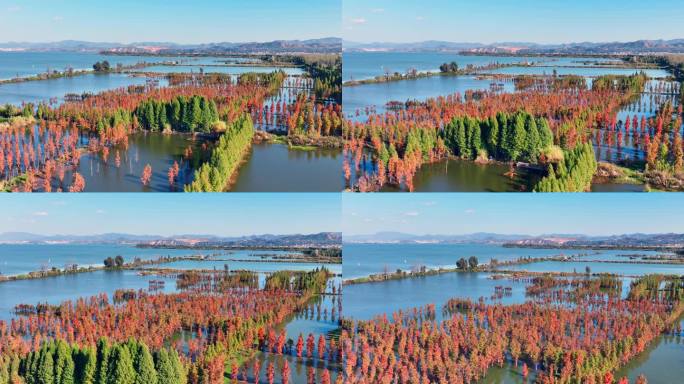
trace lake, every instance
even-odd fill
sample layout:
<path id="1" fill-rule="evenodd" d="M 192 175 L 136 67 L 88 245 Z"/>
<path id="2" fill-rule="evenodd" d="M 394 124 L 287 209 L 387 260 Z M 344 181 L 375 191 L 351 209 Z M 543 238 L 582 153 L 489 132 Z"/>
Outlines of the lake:
<path id="1" fill-rule="evenodd" d="M 214 64 L 215 65 L 160 65 L 150 66 L 138 69 L 132 70 L 132 72 L 176 73 L 199 73 L 202 71 L 205 73 L 214 73 L 233 74 L 237 75 L 250 72 L 263 73 L 268 73 L 281 70 L 289 75 L 300 75 L 304 73 L 300 68 L 291 67 L 259 66 L 251 66 L 247 65 L 243 66 L 238 66 L 232 65 L 230 66 Z"/>
<path id="2" fill-rule="evenodd" d="M 147 77 L 124 75 L 126 74 L 86 74 L 77 76 L 35 81 L 29 81 L 16 83 L 0 84 L 0 104 L 11 104 L 20 105 L 23 103 L 32 103 L 37 104 L 41 102 L 49 103 L 52 100 L 58 104 L 63 102 L 63 98 L 65 94 L 100 93 L 98 92 L 126 87 L 130 85 L 146 85 Z M 159 79 L 161 87 L 167 84 L 165 79 Z"/>
<path id="3" fill-rule="evenodd" d="M 257 256 L 251 256 L 243 252 L 240 254 L 221 256 L 218 260 L 185 260 L 155 265 L 148 266 L 144 269 L 154 268 L 186 270 L 196 270 L 200 269 L 209 270 L 223 270 L 226 265 L 231 270 L 248 270 L 263 273 L 271 273 L 279 270 L 310 271 L 323 266 L 335 274 L 342 274 L 342 266 L 338 264 L 308 263 L 300 262 L 287 262 L 281 261 L 275 262 L 259 261 L 263 259 Z"/>
<path id="4" fill-rule="evenodd" d="M 588 250 L 554 249 L 510 248 L 497 245 L 471 243 L 459 244 L 359 244 L 345 243 L 344 248 L 343 266 L 345 279 L 352 279 L 382 272 L 386 269 L 392 273 L 398 269 L 409 270 L 414 267 L 423 265 L 429 268 L 454 268 L 458 259 L 473 256 L 478 258 L 479 263 L 488 263 L 493 259 L 503 262 L 528 257 L 536 258 L 562 255 L 569 256 L 574 255 L 589 260 L 630 260 L 617 255 L 633 254 L 656 255 L 663 252 L 647 251 L 605 250 L 598 251 Z M 541 269 L 543 265 L 560 265 L 573 264 L 569 262 L 556 262 L 548 261 L 544 262 L 514 266 L 508 266 L 504 269 L 521 269 L 535 268 L 530 270 Z M 633 264 L 593 263 L 604 265 L 608 268 L 620 268 Z M 680 273 L 684 274 L 684 265 L 679 265 Z M 627 267 L 628 274 L 632 275 L 632 267 Z M 577 270 L 584 273 L 584 265 Z M 571 271 L 574 265 L 563 269 Z M 555 270 L 551 267 L 543 270 Z"/>
<path id="5" fill-rule="evenodd" d="M 194 58 L 176 56 L 162 57 L 130 55 L 104 55 L 97 53 L 63 52 L 0 52 L 0 79 L 8 79 L 18 77 L 26 77 L 44 73 L 48 71 L 63 71 L 70 66 L 74 70 L 92 70 L 95 63 L 99 61 L 108 61 L 111 67 L 116 67 L 117 64 L 130 65 L 145 62 L 160 62 L 167 61 L 192 62 Z"/>
<path id="6" fill-rule="evenodd" d="M 345 86 L 343 90 L 343 108 L 345 116 L 354 118 L 357 110 L 362 111 L 367 107 L 374 106 L 378 114 L 386 111 L 385 105 L 391 101 L 398 101 L 417 100 L 422 101 L 431 98 L 459 93 L 463 94 L 468 90 L 474 89 L 481 90 L 489 90 L 492 80 L 486 79 L 478 79 L 473 76 L 442 76 L 437 75 L 423 78 L 382 83 L 368 84 L 352 86 Z M 503 89 L 511 93 L 514 89 L 513 82 L 506 82 Z"/>
<path id="7" fill-rule="evenodd" d="M 85 179 L 85 192 L 152 192 L 183 191 L 183 185 L 191 183 L 194 176 L 194 172 L 209 155 L 211 148 L 211 142 L 206 142 L 209 146 L 203 150 L 201 145 L 207 140 L 195 139 L 191 135 L 177 134 L 170 135 L 157 132 L 140 132 L 129 135 L 128 146 L 127 150 L 121 146 L 111 147 L 106 162 L 101 153 L 86 152 L 81 158 L 77 168 L 66 173 L 65 182 L 70 183 L 73 172 L 79 172 Z M 178 162 L 180 169 L 179 174 L 173 186 L 170 186 L 167 173 L 174 161 Z M 144 186 L 140 180 L 143 170 L 148 163 L 152 168 L 152 177 L 148 185 Z M 184 156 L 184 151 L 188 148 L 192 148 L 192 155 L 188 160 Z M 120 159 L 119 167 L 116 162 L 117 152 Z"/>
<path id="8" fill-rule="evenodd" d="M 605 64 L 617 61 L 611 58 L 502 57 L 492 56 L 472 56 L 444 53 L 423 53 L 352 52 L 344 54 L 344 81 L 372 78 L 384 74 L 386 69 L 403 73 L 410 67 L 422 72 L 429 71 L 436 72 L 442 63 L 456 61 L 462 69 L 468 65 L 482 66 L 493 63 L 513 64 L 523 62 L 533 65 L 515 66 L 479 71 L 479 74 L 503 74 L 508 75 L 541 74 L 576 75 L 585 76 L 589 88 L 594 77 L 607 74 L 620 75 L 630 75 L 642 69 L 609 67 Z M 473 75 L 453 76 L 432 76 L 423 78 L 343 87 L 343 110 L 346 117 L 354 121 L 364 122 L 367 117 L 366 111 L 381 114 L 387 111 L 385 106 L 391 101 L 404 102 L 408 100 L 424 101 L 428 99 L 458 93 L 463 94 L 469 90 L 490 90 L 493 83 L 503 86 L 502 91 L 508 93 L 515 92 L 514 84 L 510 79 L 496 80 Z M 507 171 L 506 166 L 467 164 L 450 160 L 422 166 L 414 177 L 415 192 L 444 191 L 512 191 L 531 190 L 540 175 L 520 171 L 517 180 L 511 180 L 502 175 Z M 598 132 L 604 139 L 600 142 L 594 142 L 597 160 L 613 162 L 644 158 L 643 144 L 635 140 L 631 132 L 626 132 L 624 124 L 618 124 L 617 131 L 622 131 L 623 141 L 620 146 L 616 145 L 617 135 L 606 142 L 607 131 Z M 617 113 L 617 121 L 654 117 L 660 104 L 668 100 L 677 108 L 679 102 L 677 96 L 657 92 L 645 94 Z M 633 192 L 646 190 L 644 185 L 606 183 L 592 185 L 592 191 L 619 192 Z M 661 69 L 643 69 L 651 78 L 645 90 L 656 90 L 673 85 L 662 79 L 669 77 L 669 73 Z"/>
<path id="9" fill-rule="evenodd" d="M 15 275 L 40 270 L 44 266 L 48 268 L 63 268 L 67 264 L 77 263 L 81 266 L 97 265 L 102 266 L 104 258 L 122 255 L 127 262 L 137 258 L 148 260 L 169 256 L 173 257 L 215 253 L 218 251 L 209 251 L 174 249 L 137 248 L 133 245 L 103 244 L 0 244 L 0 272 L 4 275 Z"/>
<path id="10" fill-rule="evenodd" d="M 338 192 L 343 189 L 342 162 L 343 157 L 341 149 L 323 149 L 319 148 L 308 150 L 289 149 L 285 144 L 255 143 L 246 158 L 245 163 L 240 166 L 237 177 L 230 190 L 236 192 Z"/>
<path id="11" fill-rule="evenodd" d="M 385 313 L 388 317 L 395 311 L 407 311 L 430 304 L 435 304 L 437 321 L 444 320 L 443 306 L 449 299 L 457 297 L 477 301 L 482 298 L 489 304 L 499 303 L 506 305 L 526 302 L 525 289 L 526 283 L 506 278 L 492 279 L 492 272 L 453 272 L 434 275 L 344 286 L 344 317 L 359 320 L 369 320 Z M 401 269 L 408 270 L 415 265 L 425 265 L 429 267 L 452 266 L 457 258 L 475 255 L 482 262 L 494 258 L 502 261 L 528 256 L 535 257 L 552 256 L 560 254 L 573 255 L 590 260 L 630 260 L 626 255 L 655 255 L 663 252 L 616 250 L 570 250 L 552 249 L 506 248 L 497 245 L 477 244 L 344 244 L 344 278 L 348 279 L 389 270 Z M 633 383 L 638 375 L 645 374 L 650 382 L 665 383 L 676 383 L 684 373 L 684 335 L 670 335 L 660 336 L 648 349 L 615 373 L 616 379 L 626 375 Z M 684 274 L 684 265 L 623 264 L 571 262 L 540 262 L 520 266 L 516 268 L 543 271 L 568 271 L 589 264 L 593 272 L 607 272 L 638 275 L 646 273 L 671 273 Z M 519 369 L 508 362 L 502 368 L 493 366 L 479 383 L 497 384 L 524 383 Z M 511 292 L 500 297 L 493 295 L 496 286 L 509 287 Z M 632 278 L 623 277 L 622 298 L 626 298 Z M 684 325 L 684 319 L 680 319 L 680 324 Z"/>
<path id="12" fill-rule="evenodd" d="M 410 69 L 415 69 L 420 72 L 430 71 L 435 72 L 439 71 L 440 64 L 456 61 L 461 69 L 468 65 L 481 66 L 495 62 L 506 64 L 525 62 L 547 62 L 550 58 L 522 57 L 507 57 L 464 55 L 449 53 L 428 52 L 424 53 L 398 52 L 344 52 L 343 57 L 343 81 L 368 79 L 383 75 L 387 72 L 392 73 L 396 72 L 403 73 Z"/>

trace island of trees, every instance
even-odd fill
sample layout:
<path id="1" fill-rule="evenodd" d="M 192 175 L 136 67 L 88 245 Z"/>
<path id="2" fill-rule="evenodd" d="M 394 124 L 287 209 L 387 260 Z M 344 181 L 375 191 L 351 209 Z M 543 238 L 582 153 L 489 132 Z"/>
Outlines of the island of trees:
<path id="1" fill-rule="evenodd" d="M 516 81 L 517 92 L 473 91 L 430 99 L 423 102 L 409 101 L 388 107 L 386 112 L 379 114 L 366 110 L 365 120 L 357 119 L 345 125 L 344 136 L 347 140 L 344 173 L 349 187 L 354 190 L 371 191 L 390 185 L 412 191 L 414 175 L 421 165 L 452 158 L 485 162 L 506 162 L 513 167 L 523 165 L 543 175 L 532 189 L 540 192 L 563 191 L 587 191 L 598 173 L 633 174 L 659 188 L 678 189 L 680 175 L 684 170 L 684 148 L 682 144 L 682 106 L 675 110 L 669 101 L 662 104 L 653 118 L 638 120 L 636 116 L 618 121 L 617 112 L 626 107 L 634 105 L 645 92 L 662 92 L 669 95 L 677 89 L 672 86 L 654 89 L 643 72 L 628 76 L 607 75 L 594 78 L 590 90 L 583 79 L 576 76 L 562 77 L 521 77 Z M 619 151 L 626 141 L 627 134 L 644 157 L 629 163 L 633 170 L 627 170 L 608 163 L 599 164 L 595 148 L 603 146 L 616 146 Z M 352 166 L 356 172 L 355 180 L 351 180 Z M 452 67 L 445 63 L 444 70 L 450 71 Z M 357 111 L 357 117 L 365 112 Z"/>

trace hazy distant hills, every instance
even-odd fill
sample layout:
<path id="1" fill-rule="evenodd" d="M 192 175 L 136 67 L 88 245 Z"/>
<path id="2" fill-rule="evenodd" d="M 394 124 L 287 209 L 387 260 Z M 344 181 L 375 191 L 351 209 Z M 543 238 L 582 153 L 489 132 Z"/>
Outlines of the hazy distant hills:
<path id="1" fill-rule="evenodd" d="M 509 243 L 509 245 L 530 246 L 547 246 L 562 245 L 568 247 L 650 247 L 677 248 L 684 248 L 684 234 L 668 233 L 670 234 L 628 234 L 603 237 L 588 237 L 578 238 L 552 239 L 541 237 L 530 239 L 522 239 Z"/>
<path id="2" fill-rule="evenodd" d="M 0 50 L 11 51 L 54 52 L 85 52 L 96 53 L 100 51 L 123 54 L 180 54 L 267 54 L 290 53 L 340 53 L 342 48 L 342 39 L 333 37 L 316 39 L 300 40 L 278 40 L 267 42 L 244 42 L 240 43 L 228 42 L 222 42 L 202 44 L 179 44 L 171 42 L 136 42 L 128 44 L 109 42 L 93 42 L 73 40 L 40 43 L 26 42 L 12 42 L 0 43 Z"/>
<path id="3" fill-rule="evenodd" d="M 57 243 L 70 244 L 143 244 L 153 246 L 172 246 L 176 245 L 189 246 L 205 245 L 246 246 L 328 247 L 341 245 L 341 233 L 331 232 L 324 232 L 313 234 L 299 234 L 277 235 L 268 234 L 234 237 L 223 237 L 211 235 L 187 234 L 171 236 L 139 235 L 116 233 L 110 233 L 94 235 L 52 235 L 48 236 L 22 232 L 6 232 L 0 234 L 0 243 L 11 244 L 53 244 Z"/>
<path id="4" fill-rule="evenodd" d="M 647 54 L 660 53 L 684 53 L 684 39 L 674 39 L 672 40 L 641 40 L 629 42 L 583 42 L 563 44 L 541 44 L 526 42 L 499 42 L 491 44 L 471 43 L 465 42 L 429 41 L 406 43 L 390 43 L 384 42 L 362 43 L 343 41 L 343 47 L 345 52 L 446 52 L 457 53 L 461 52 L 503 54 L 546 54 L 611 55 Z"/>
<path id="5" fill-rule="evenodd" d="M 609 247 L 621 246 L 638 247 L 642 246 L 659 247 L 684 247 L 684 234 L 671 233 L 667 234 L 628 234 L 609 236 L 590 236 L 578 234 L 546 234 L 537 236 L 510 234 L 480 233 L 457 235 L 416 235 L 397 232 L 380 232 L 376 234 L 343 236 L 344 243 L 363 243 L 426 244 L 430 243 L 437 244 L 455 244 L 464 243 L 497 244 L 515 246 L 538 246 L 542 247 L 553 246 L 586 246 Z"/>
<path id="6" fill-rule="evenodd" d="M 491 233 L 478 233 L 459 235 L 443 235 L 439 234 L 417 235 L 398 232 L 377 232 L 379 233 L 364 235 L 344 235 L 342 240 L 346 243 L 401 243 L 405 244 L 434 243 L 448 244 L 463 243 L 489 243 L 500 244 L 519 240 L 532 238 L 532 236 L 520 235 L 506 235 Z"/>

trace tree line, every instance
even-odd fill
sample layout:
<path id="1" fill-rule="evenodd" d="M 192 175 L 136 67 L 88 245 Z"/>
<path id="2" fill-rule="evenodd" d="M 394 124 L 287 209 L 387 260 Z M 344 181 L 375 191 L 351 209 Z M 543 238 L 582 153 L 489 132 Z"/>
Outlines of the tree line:
<path id="1" fill-rule="evenodd" d="M 195 95 L 191 96 L 178 96 L 170 101 L 163 101 L 155 99 L 149 99 L 141 102 L 133 112 L 133 115 L 137 120 L 141 128 L 146 130 L 155 131 L 170 130 L 184 132 L 202 132 L 207 133 L 215 129 L 219 120 L 219 114 L 215 102 L 203 96 Z"/>
<path id="2" fill-rule="evenodd" d="M 111 343 L 105 338 L 101 338 L 95 347 L 72 345 L 62 340 L 52 340 L 45 342 L 39 350 L 31 352 L 20 360 L 17 374 L 23 378 L 26 384 L 168 384 L 183 384 L 187 382 L 185 370 L 176 351 L 164 349 L 152 353 L 146 344 L 132 339 L 124 343 Z"/>
<path id="3" fill-rule="evenodd" d="M 553 145 L 553 134 L 546 118 L 536 118 L 523 110 L 512 114 L 500 112 L 495 116 L 483 119 L 473 117 L 463 116 L 454 118 L 440 133 L 446 145 L 454 155 L 469 159 L 473 159 L 482 156 L 490 156 L 498 160 L 525 161 L 536 163 L 541 153 Z"/>
<path id="4" fill-rule="evenodd" d="M 209 161 L 203 164 L 199 169 L 195 171 L 193 182 L 185 187 L 185 192 L 220 192 L 224 190 L 233 174 L 237 169 L 244 155 L 251 147 L 254 129 L 251 119 L 247 114 L 234 122 L 227 128 L 225 133 L 220 137 L 212 153 Z"/>
<path id="5" fill-rule="evenodd" d="M 569 150 L 565 150 L 563 158 L 555 165 L 549 164 L 548 169 L 548 174 L 538 182 L 534 189 L 537 192 L 583 192 L 589 190 L 593 176 L 597 169 L 597 163 L 592 144 L 588 143 L 579 144 L 574 148 Z"/>

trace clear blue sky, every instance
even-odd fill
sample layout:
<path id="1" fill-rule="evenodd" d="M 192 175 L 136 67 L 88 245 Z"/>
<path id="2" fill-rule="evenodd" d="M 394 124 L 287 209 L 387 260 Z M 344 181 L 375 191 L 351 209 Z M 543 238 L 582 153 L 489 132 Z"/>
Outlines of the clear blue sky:
<path id="1" fill-rule="evenodd" d="M 65 40 L 105 41 L 110 42 L 169 41 L 183 43 L 267 41 L 285 39 L 303 39 L 340 36 L 341 14 L 341 0 L 173 0 L 0 0 L 0 41 L 20 41 L 39 42 Z"/>
<path id="2" fill-rule="evenodd" d="M 209 234 L 231 236 L 239 235 L 313 233 L 327 231 L 340 232 L 341 203 L 339 194 L 329 193 L 308 194 L 266 193 L 178 194 L 101 193 L 55 195 L 39 194 L 0 194 L 0 232 L 29 232 L 39 234 L 97 234 L 111 232 L 158 235 L 189 234 Z"/>
<path id="3" fill-rule="evenodd" d="M 637 194 L 633 193 L 617 194 L 543 194 L 455 193 L 449 194 L 426 193 L 422 194 L 343 194 L 343 235 L 372 234 L 377 232 L 394 231 L 415 234 L 466 234 L 478 232 L 488 232 L 504 234 L 526 234 L 535 235 L 552 233 L 602 235 L 633 233 L 684 233 L 684 194 L 673 193 Z"/>
<path id="4" fill-rule="evenodd" d="M 436 40 L 489 43 L 507 41 L 549 43 L 592 41 L 630 41 L 642 39 L 659 39 L 684 38 L 684 6 L 681 0 L 485 0 L 343 0 L 343 36 L 345 40 L 361 42 L 383 41 L 388 42 L 411 42 L 427 40 Z"/>

